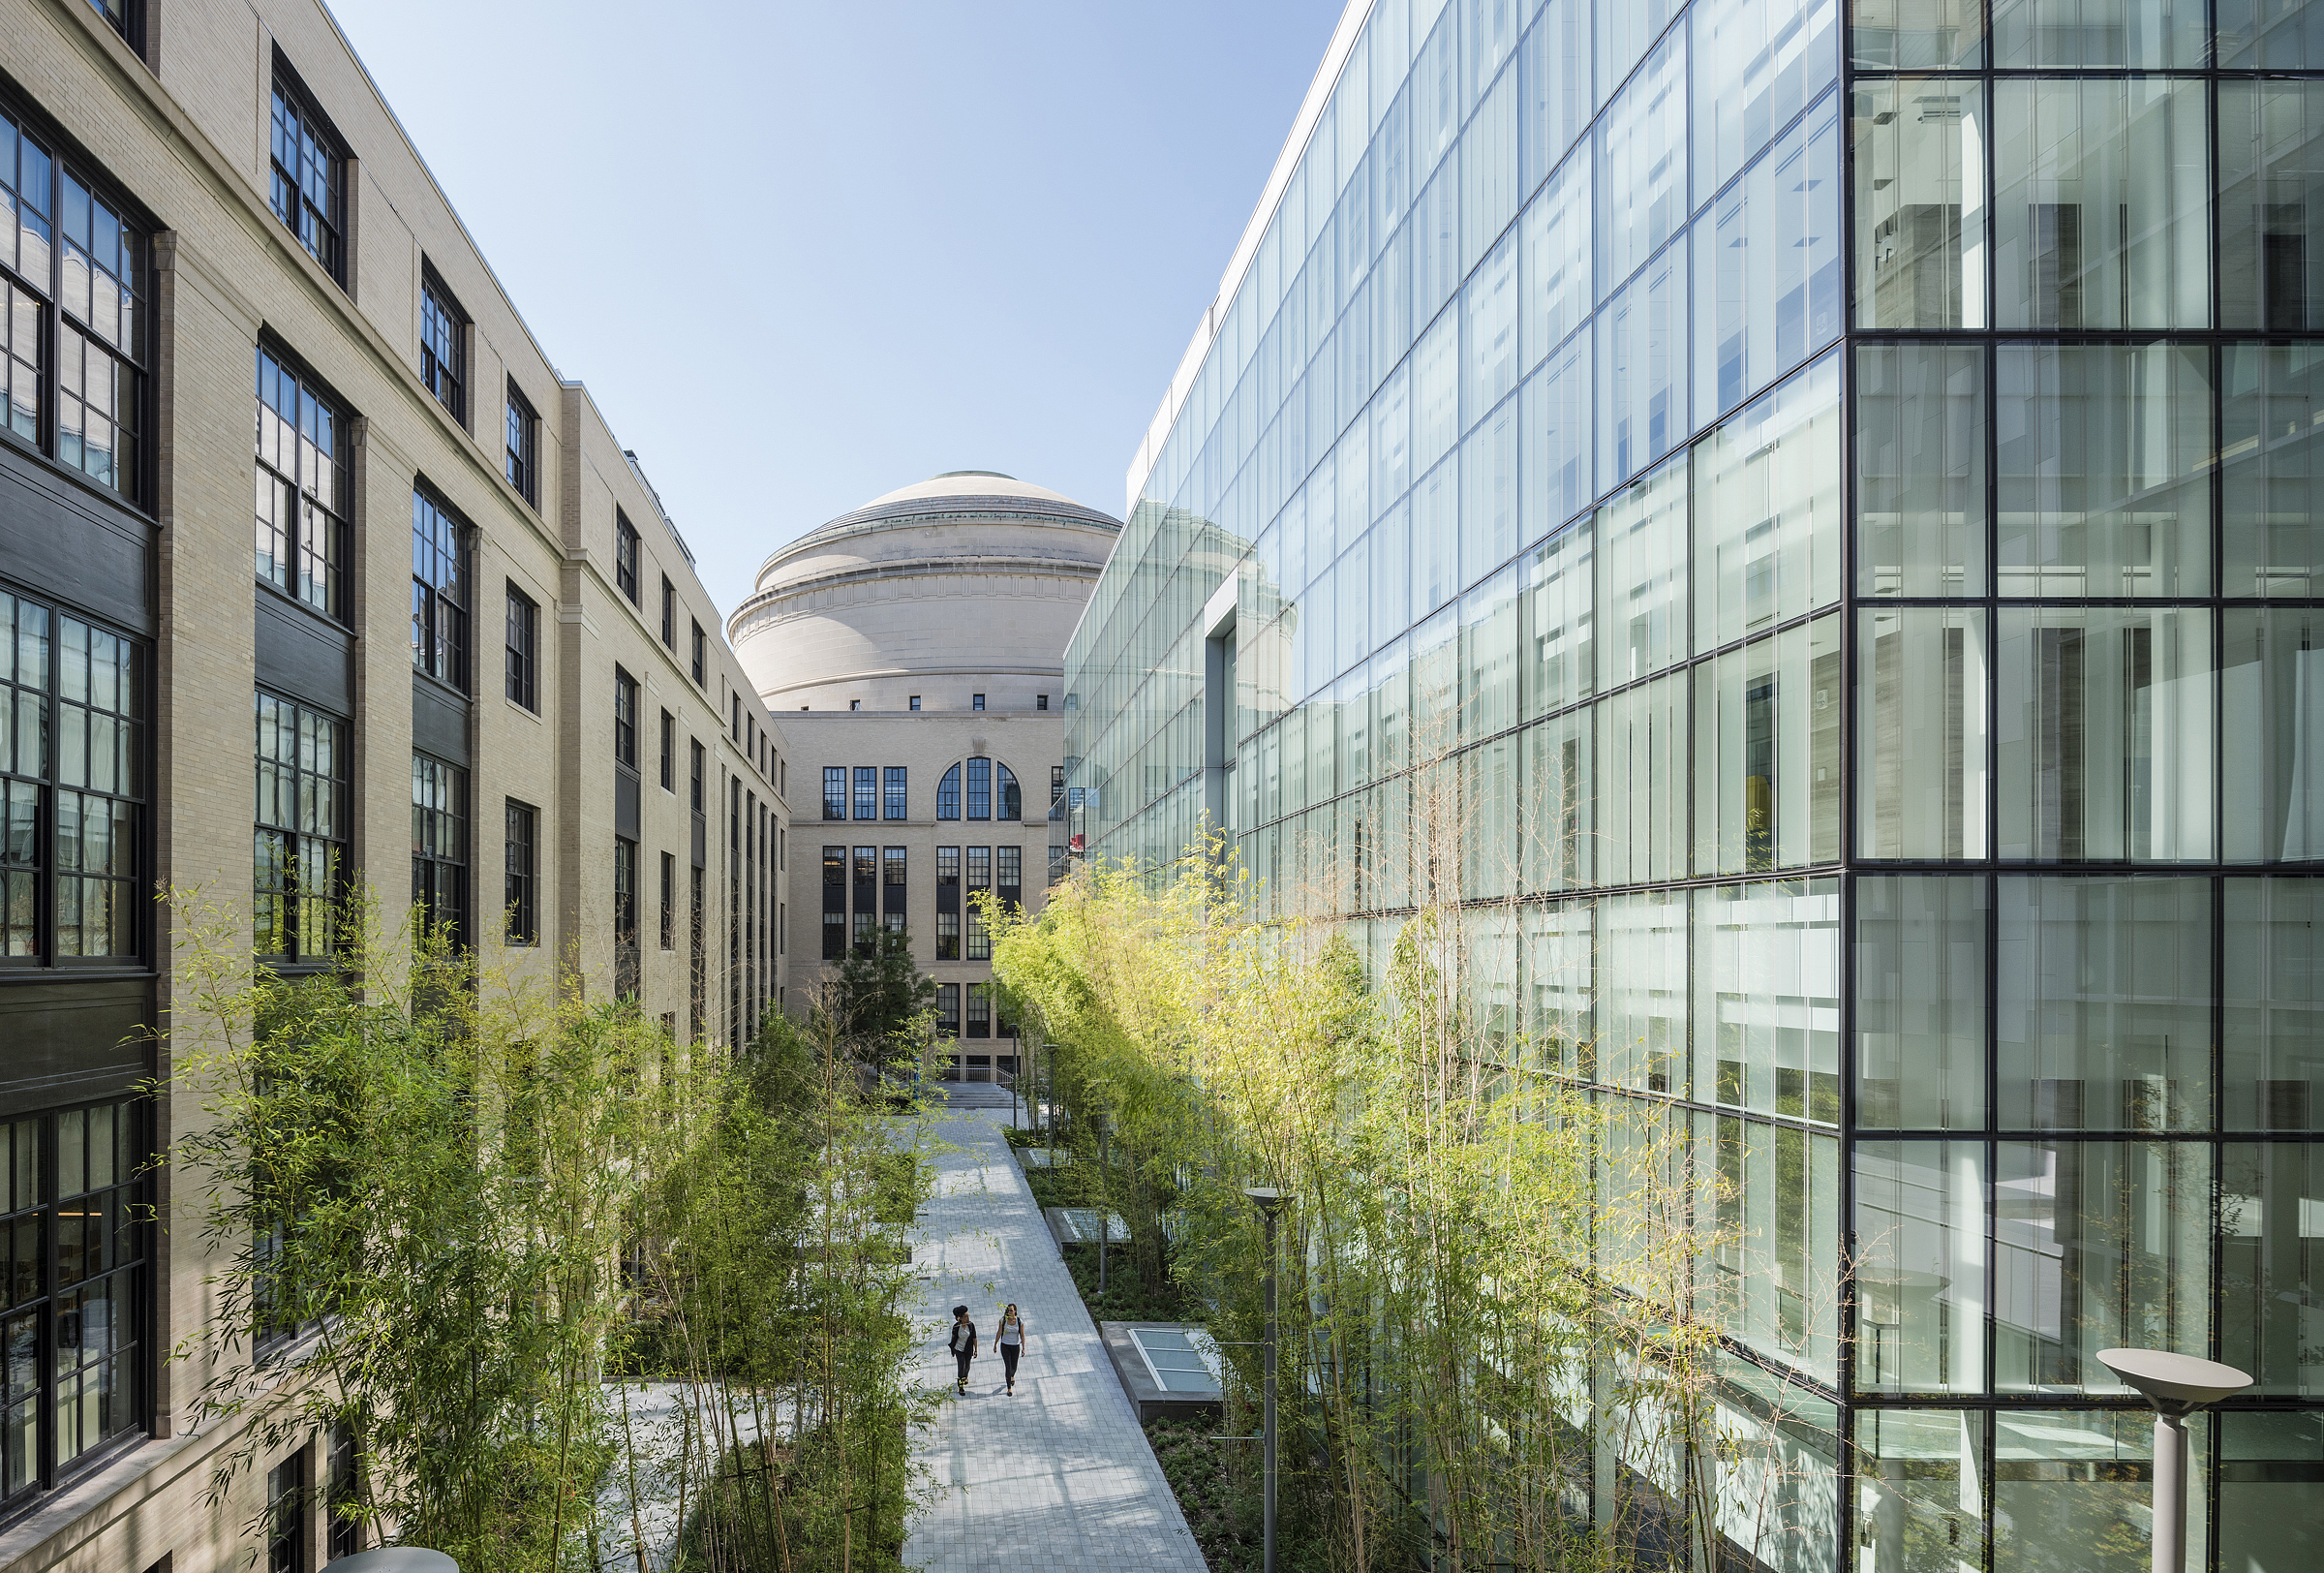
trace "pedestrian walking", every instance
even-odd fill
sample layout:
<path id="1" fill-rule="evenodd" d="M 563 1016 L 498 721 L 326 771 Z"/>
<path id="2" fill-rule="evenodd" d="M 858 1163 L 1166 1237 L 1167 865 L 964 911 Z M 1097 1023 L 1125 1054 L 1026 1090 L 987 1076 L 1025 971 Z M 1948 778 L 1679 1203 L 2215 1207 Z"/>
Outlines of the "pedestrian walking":
<path id="1" fill-rule="evenodd" d="M 970 1365 L 978 1350 L 978 1330 L 968 1313 L 967 1305 L 954 1307 L 955 1319 L 950 1329 L 949 1345 L 957 1360 L 957 1390 L 964 1397 L 967 1387 Z"/>
<path id="2" fill-rule="evenodd" d="M 1003 1361 L 1007 1395 L 1013 1396 L 1014 1384 L 1024 1338 L 1024 1325 L 1016 1304 L 1010 1302 L 1002 1311 L 995 1341 Z"/>

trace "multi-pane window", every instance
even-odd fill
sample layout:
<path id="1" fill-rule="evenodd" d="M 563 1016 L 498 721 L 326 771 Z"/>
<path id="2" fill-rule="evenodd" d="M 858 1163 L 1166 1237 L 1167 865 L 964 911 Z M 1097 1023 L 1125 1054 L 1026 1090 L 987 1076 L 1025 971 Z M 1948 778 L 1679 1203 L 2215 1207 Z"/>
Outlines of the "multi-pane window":
<path id="1" fill-rule="evenodd" d="M 846 944 L 847 902 L 846 879 L 847 849 L 844 846 L 825 845 L 822 849 L 823 896 L 822 960 L 835 961 L 844 958 Z"/>
<path id="2" fill-rule="evenodd" d="M 639 990 L 639 970 L 637 914 L 638 843 L 617 835 L 614 839 L 613 879 L 613 917 L 616 972 L 614 992 L 617 998 L 633 998 Z"/>
<path id="3" fill-rule="evenodd" d="M 987 983 L 975 983 L 966 986 L 967 1007 L 964 1036 L 972 1038 L 982 1038 L 991 1036 L 992 1003 L 992 986 Z"/>
<path id="4" fill-rule="evenodd" d="M 883 817 L 889 820 L 902 820 L 908 817 L 908 768 L 903 766 L 884 767 L 883 784 Z"/>
<path id="5" fill-rule="evenodd" d="M 961 984 L 956 983 L 940 983 L 937 987 L 936 1015 L 936 1030 L 939 1033 L 957 1036 L 960 1032 L 961 1019 L 960 1001 Z"/>
<path id="6" fill-rule="evenodd" d="M 423 492 L 413 491 L 412 658 L 415 669 L 464 692 L 468 691 L 469 601 L 462 528 L 456 520 Z"/>
<path id="7" fill-rule="evenodd" d="M 137 1219 L 145 1154 L 142 1102 L 124 1100 L 10 1119 L 0 1126 L 0 1253 L 7 1257 L 0 1290 L 0 1332 L 8 1356 L 0 1366 L 0 1502 L 15 1503 L 115 1438 L 138 1431 L 141 1416 L 143 1233 Z"/>
<path id="8" fill-rule="evenodd" d="M 906 896 L 908 880 L 908 848 L 902 847 L 883 847 L 881 910 L 883 923 L 892 933 L 902 934 L 906 928 Z"/>
<path id="9" fill-rule="evenodd" d="M 89 0 L 93 6 L 112 28 L 120 35 L 133 50 L 143 55 L 143 0 Z"/>
<path id="10" fill-rule="evenodd" d="M 962 817 L 962 765 L 954 764 L 940 780 L 937 801 L 937 819 L 942 820 L 956 820 Z"/>
<path id="11" fill-rule="evenodd" d="M 874 767 L 854 767 L 854 817 L 859 820 L 871 820 L 876 817 L 877 803 L 877 773 Z"/>
<path id="12" fill-rule="evenodd" d="M 697 740 L 689 739 L 690 767 L 689 780 L 689 801 L 691 811 L 696 814 L 704 812 L 706 755 L 702 744 Z"/>
<path id="13" fill-rule="evenodd" d="M 676 859 L 674 854 L 666 851 L 659 854 L 659 947 L 666 951 L 675 949 L 676 923 L 675 912 Z"/>
<path id="14" fill-rule="evenodd" d="M 348 549 L 348 468 L 340 410 L 278 356 L 261 346 L 256 353 L 256 566 L 259 578 L 335 618 L 346 617 L 344 577 Z"/>
<path id="15" fill-rule="evenodd" d="M 336 280 L 345 285 L 343 184 L 345 156 L 335 137 L 295 88 L 278 78 L 273 87 L 270 147 L 271 167 L 270 205 L 300 244 Z"/>
<path id="16" fill-rule="evenodd" d="M 504 906 L 506 922 L 506 941 L 511 945 L 531 945 L 538 942 L 535 848 L 536 843 L 537 811 L 534 807 L 509 798 L 505 803 Z"/>
<path id="17" fill-rule="evenodd" d="M 413 897 L 418 921 L 426 931 L 442 934 L 448 944 L 460 941 L 466 892 L 466 771 L 429 756 L 415 753 L 413 759 L 412 791 Z"/>
<path id="18" fill-rule="evenodd" d="M 963 774 L 965 779 L 965 817 L 972 820 L 989 819 L 1019 820 L 1023 815 L 1022 792 L 1016 777 L 1007 765 L 985 756 L 973 756 L 949 768 L 939 785 L 937 818 L 958 819 L 963 817 Z"/>
<path id="19" fill-rule="evenodd" d="M 141 502 L 147 324 L 147 237 L 92 182 L 56 161 L 36 137 L 0 109 L 0 394 L 5 394 L 4 428 L 133 502 Z"/>
<path id="20" fill-rule="evenodd" d="M 966 941 L 965 959 L 971 961 L 989 961 L 991 957 L 991 938 L 984 914 L 976 900 L 979 894 L 989 890 L 993 881 L 993 849 L 989 847 L 966 847 Z"/>
<path id="21" fill-rule="evenodd" d="M 265 1573 L 306 1573 L 308 1560 L 306 1553 L 307 1522 L 306 1455 L 302 1449 L 290 1455 L 267 1472 L 264 1533 Z"/>
<path id="22" fill-rule="evenodd" d="M 981 693 L 972 694 L 972 711 L 981 712 L 986 709 L 986 695 Z"/>
<path id="23" fill-rule="evenodd" d="M 827 766 L 823 770 L 823 819 L 828 820 L 844 820 L 846 817 L 846 767 Z"/>
<path id="24" fill-rule="evenodd" d="M 0 593 L 0 956 L 30 961 L 134 957 L 138 949 L 140 893 L 138 887 L 142 789 L 142 677 L 138 649 L 129 639 L 21 598 Z M 53 880 L 42 879 L 45 865 L 53 867 Z"/>
<path id="25" fill-rule="evenodd" d="M 706 640 L 704 632 L 698 622 L 689 621 L 691 629 L 690 637 L 690 678 L 699 687 L 706 683 Z"/>
<path id="26" fill-rule="evenodd" d="M 675 792 L 675 761 L 676 728 L 675 717 L 665 710 L 660 713 L 659 785 L 665 790 Z"/>
<path id="27" fill-rule="evenodd" d="M 676 591 L 674 583 L 664 574 L 661 578 L 661 606 L 660 636 L 666 648 L 675 651 Z"/>
<path id="28" fill-rule="evenodd" d="M 1050 804 L 1053 810 L 1062 801 L 1065 791 L 1065 767 L 1061 764 L 1051 766 L 1051 793 Z"/>
<path id="29" fill-rule="evenodd" d="M 537 711 L 537 663 L 538 604 L 511 584 L 506 587 L 505 645 L 505 678 L 506 698 L 530 710 Z"/>
<path id="30" fill-rule="evenodd" d="M 994 883 L 1001 899 L 1006 902 L 1017 903 L 1022 902 L 1022 848 L 1018 846 L 995 847 L 995 863 Z"/>
<path id="31" fill-rule="evenodd" d="M 948 911 L 939 910 L 935 915 L 935 954 L 937 960 L 958 961 L 961 957 L 961 914 L 958 910 Z"/>
<path id="32" fill-rule="evenodd" d="M 638 686 L 635 678 L 617 665 L 615 669 L 613 721 L 614 730 L 614 754 L 616 762 L 633 771 L 637 768 L 637 730 Z"/>
<path id="33" fill-rule="evenodd" d="M 340 1425 L 330 1431 L 327 1462 L 327 1509 L 330 1515 L 326 1530 L 326 1558 L 332 1561 L 362 1550 L 363 1521 L 360 1515 L 360 1462 L 352 1427 Z"/>
<path id="34" fill-rule="evenodd" d="M 538 420 L 534 409 L 511 381 L 506 389 L 505 443 L 505 475 L 509 483 L 526 501 L 536 509 L 539 503 L 537 463 Z"/>
<path id="35" fill-rule="evenodd" d="M 617 507 L 616 513 L 615 567 L 617 586 L 623 595 L 634 604 L 638 603 L 639 594 L 640 541 L 637 530 Z"/>
<path id="36" fill-rule="evenodd" d="M 333 949 L 336 883 L 344 872 L 347 760 L 344 724 L 312 709 L 260 691 L 255 695 L 258 803 L 255 841 L 255 942 L 259 956 L 284 963 L 327 961 Z"/>
<path id="37" fill-rule="evenodd" d="M 421 291 L 421 375 L 423 384 L 457 422 L 466 425 L 466 320 L 432 271 L 423 271 Z"/>

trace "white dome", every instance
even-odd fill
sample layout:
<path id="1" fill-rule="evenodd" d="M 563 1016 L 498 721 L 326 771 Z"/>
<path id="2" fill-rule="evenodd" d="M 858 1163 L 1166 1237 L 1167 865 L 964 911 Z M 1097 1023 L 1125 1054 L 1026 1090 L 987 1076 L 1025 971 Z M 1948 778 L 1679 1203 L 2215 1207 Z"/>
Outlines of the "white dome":
<path id="1" fill-rule="evenodd" d="M 895 490 L 874 499 L 863 507 L 869 510 L 893 503 L 943 497 L 969 496 L 1015 497 L 1082 507 L 1078 503 L 1055 492 L 996 472 L 970 470 L 945 473 Z"/>

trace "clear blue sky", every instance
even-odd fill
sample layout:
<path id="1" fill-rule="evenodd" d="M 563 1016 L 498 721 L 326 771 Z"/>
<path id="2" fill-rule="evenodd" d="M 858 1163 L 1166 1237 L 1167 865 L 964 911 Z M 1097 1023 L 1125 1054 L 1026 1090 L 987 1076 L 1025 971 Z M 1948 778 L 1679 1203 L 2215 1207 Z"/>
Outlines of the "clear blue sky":
<path id="1" fill-rule="evenodd" d="M 1340 12 L 1338 0 L 804 3 L 637 7 L 596 0 L 506 6 L 465 0 L 330 0 L 341 24 L 556 366 L 585 383 L 685 532 L 713 598 L 731 611 L 768 550 L 883 491 L 947 469 L 998 469 L 1118 514 L 1124 471 L 1255 201 Z"/>

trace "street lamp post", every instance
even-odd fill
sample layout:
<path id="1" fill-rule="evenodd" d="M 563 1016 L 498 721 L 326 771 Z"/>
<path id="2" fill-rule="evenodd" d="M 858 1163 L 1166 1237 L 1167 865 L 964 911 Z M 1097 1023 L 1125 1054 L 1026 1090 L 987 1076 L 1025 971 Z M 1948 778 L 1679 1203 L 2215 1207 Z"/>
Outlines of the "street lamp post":
<path id="1" fill-rule="evenodd" d="M 1292 1196 L 1273 1187 L 1246 1187 L 1243 1193 L 1259 1207 L 1265 1219 L 1266 1251 L 1263 1417 L 1263 1573 L 1273 1573 L 1276 1567 L 1278 1455 L 1277 1398 L 1278 1347 L 1276 1245 L 1278 1216 Z"/>
<path id="2" fill-rule="evenodd" d="M 2155 1412 L 2151 1573 L 2185 1573 L 2185 1513 L 2187 1451 L 2185 1417 L 2250 1386 L 2251 1377 L 2240 1370 L 2196 1357 L 2153 1350 L 2116 1348 L 2098 1351 L 2097 1359 L 2149 1402 Z"/>
<path id="3" fill-rule="evenodd" d="M 1110 1168 L 1107 1132 L 1104 1116 L 1101 1112 L 1096 1118 L 1101 1149 L 1101 1196 L 1098 1211 L 1099 1234 L 1099 1299 L 1102 1308 L 1107 1293 L 1107 1250 L 1110 1217 Z"/>

